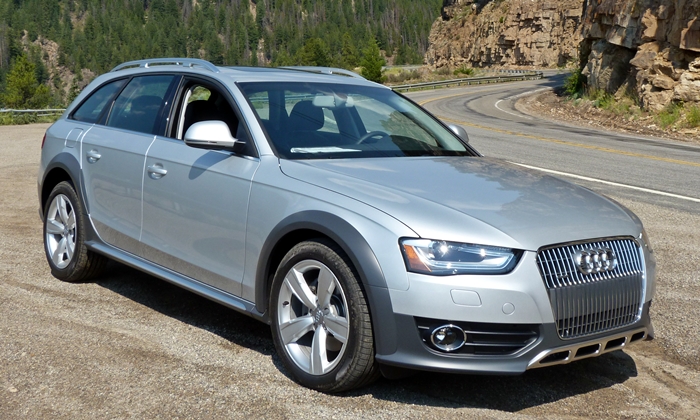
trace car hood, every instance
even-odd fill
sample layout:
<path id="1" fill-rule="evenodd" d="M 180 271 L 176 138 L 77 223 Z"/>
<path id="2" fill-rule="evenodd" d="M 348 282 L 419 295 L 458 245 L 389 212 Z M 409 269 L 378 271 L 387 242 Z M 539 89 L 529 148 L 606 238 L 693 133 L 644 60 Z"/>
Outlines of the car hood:
<path id="1" fill-rule="evenodd" d="M 391 215 L 425 238 L 493 245 L 536 251 L 541 246 L 578 240 L 615 236 L 636 236 L 641 230 L 638 221 L 619 205 L 586 189 L 548 175 L 499 160 L 480 157 L 422 157 L 418 158 L 390 158 L 280 161 L 282 172 L 291 177 L 348 196 Z"/>

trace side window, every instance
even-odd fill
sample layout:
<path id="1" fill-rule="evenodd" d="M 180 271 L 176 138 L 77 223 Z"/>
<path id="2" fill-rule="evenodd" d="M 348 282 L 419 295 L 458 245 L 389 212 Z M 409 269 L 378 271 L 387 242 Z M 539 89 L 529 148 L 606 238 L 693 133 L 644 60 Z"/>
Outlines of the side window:
<path id="1" fill-rule="evenodd" d="M 99 120 L 100 116 L 105 108 L 105 106 L 109 106 L 116 95 L 124 85 L 127 79 L 120 79 L 104 85 L 97 90 L 74 111 L 71 118 L 75 120 L 90 123 L 95 123 Z"/>
<path id="2" fill-rule="evenodd" d="M 132 79 L 116 100 L 107 122 L 108 126 L 150 134 L 156 134 L 158 118 L 167 91 L 175 76 L 169 75 L 138 76 Z"/>
<path id="3" fill-rule="evenodd" d="M 246 147 L 242 154 L 255 155 L 254 148 L 249 139 L 246 131 L 244 125 L 240 123 L 236 113 L 226 98 L 219 90 L 212 86 L 193 82 L 184 91 L 183 106 L 180 111 L 180 116 L 176 136 L 179 139 L 183 139 L 188 130 L 193 124 L 204 121 L 223 121 L 228 125 L 231 135 L 237 139 L 246 143 Z"/>

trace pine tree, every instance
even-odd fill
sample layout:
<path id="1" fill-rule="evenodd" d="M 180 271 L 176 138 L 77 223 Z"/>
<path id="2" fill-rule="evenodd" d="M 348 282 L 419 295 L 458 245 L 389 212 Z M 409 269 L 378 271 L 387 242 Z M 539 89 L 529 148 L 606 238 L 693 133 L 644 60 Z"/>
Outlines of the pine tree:
<path id="1" fill-rule="evenodd" d="M 300 58 L 303 65 L 318 66 L 330 66 L 331 64 L 330 56 L 328 48 L 323 40 L 319 38 L 309 38 L 303 48 Z"/>
<path id="2" fill-rule="evenodd" d="M 363 58 L 360 64 L 362 68 L 361 75 L 367 79 L 379 83 L 383 82 L 382 68 L 385 64 L 385 61 L 381 54 L 376 40 L 374 37 L 370 37 L 367 47 L 363 50 Z"/>
<path id="3" fill-rule="evenodd" d="M 29 61 L 23 54 L 14 59 L 7 76 L 5 93 L 2 96 L 2 100 L 7 108 L 20 109 L 31 107 L 42 108 L 47 106 L 50 100 L 50 94 L 47 86 L 38 84 L 36 77 L 34 64 Z"/>
<path id="4" fill-rule="evenodd" d="M 359 62 L 359 54 L 357 49 L 349 33 L 345 32 L 342 37 L 341 60 L 341 66 L 347 69 L 351 70 L 358 66 Z"/>

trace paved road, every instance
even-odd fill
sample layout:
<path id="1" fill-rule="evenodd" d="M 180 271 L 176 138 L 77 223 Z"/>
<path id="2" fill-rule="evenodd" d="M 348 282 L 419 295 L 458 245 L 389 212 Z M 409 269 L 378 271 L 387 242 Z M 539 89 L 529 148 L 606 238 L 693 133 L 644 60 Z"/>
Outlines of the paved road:
<path id="1" fill-rule="evenodd" d="M 617 352 L 563 366 L 534 370 L 517 377 L 462 376 L 424 373 L 401 381 L 384 381 L 343 396 L 328 396 L 299 387 L 288 378 L 275 354 L 268 327 L 154 278 L 114 263 L 104 277 L 88 284 L 67 284 L 50 277 L 42 249 L 40 224 L 36 210 L 36 175 L 40 143 L 45 124 L 20 127 L 0 127 L 0 324 L 0 419 L 193 418 L 476 418 L 697 418 L 700 411 L 700 320 L 699 283 L 700 213 L 681 199 L 659 198 L 653 194 L 619 193 L 613 188 L 611 195 L 633 209 L 644 220 L 656 250 L 660 273 L 657 297 L 652 310 L 658 339 Z M 608 141 L 594 145 L 626 150 L 627 142 L 597 139 L 558 128 L 532 120 L 500 119 L 488 95 L 508 96 L 533 86 L 511 84 L 476 88 L 472 91 L 450 90 L 411 94 L 420 101 L 458 93 L 468 95 L 433 101 L 425 105 L 453 120 L 464 121 L 475 145 L 485 153 L 539 167 L 591 175 L 591 170 L 572 164 L 586 160 L 570 156 L 615 156 L 619 161 L 595 177 L 619 181 L 615 173 L 635 173 L 623 182 L 698 197 L 684 181 L 697 174 L 684 165 L 601 151 L 537 138 L 563 138 L 571 142 Z M 656 176 L 623 165 L 630 157 L 633 164 L 662 165 Z M 664 184 L 648 183 L 644 180 L 673 178 L 676 170 L 686 170 L 679 180 Z M 664 147 L 632 141 L 634 147 L 652 147 L 641 155 Z M 529 133 L 522 127 L 543 129 L 525 137 L 502 131 Z M 685 154 L 675 155 L 669 146 L 670 157 L 692 162 Z M 608 192 L 606 185 L 593 182 L 592 187 Z M 505 101 L 498 106 L 515 113 Z M 473 102 L 482 96 L 483 106 Z"/>
<path id="2" fill-rule="evenodd" d="M 577 176 L 626 185 L 622 187 L 575 178 L 571 179 L 599 191 L 691 211 L 700 208 L 700 147 L 687 143 L 621 134 L 548 122 L 516 110 L 513 103 L 522 95 L 561 84 L 564 75 L 556 75 L 546 79 L 505 84 L 415 92 L 407 95 L 446 121 L 462 125 L 469 132 L 471 143 L 485 155 L 502 158 L 514 162 Z"/>

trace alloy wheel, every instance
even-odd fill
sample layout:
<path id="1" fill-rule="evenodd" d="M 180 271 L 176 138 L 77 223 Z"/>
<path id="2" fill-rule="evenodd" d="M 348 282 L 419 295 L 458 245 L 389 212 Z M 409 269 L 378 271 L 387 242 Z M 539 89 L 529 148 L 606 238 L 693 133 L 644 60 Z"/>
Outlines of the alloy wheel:
<path id="1" fill-rule="evenodd" d="M 75 252 L 77 231 L 76 233 L 76 225 L 75 210 L 70 201 L 65 195 L 60 194 L 55 196 L 51 202 L 46 216 L 45 233 L 47 250 L 52 262 L 57 268 L 62 269 L 68 266 L 72 260 Z"/>
<path id="2" fill-rule="evenodd" d="M 303 260 L 294 265 L 287 273 L 280 288 L 277 311 L 279 333 L 286 352 L 294 363 L 305 372 L 312 375 L 325 375 L 338 365 L 346 349 L 349 333 L 349 319 L 347 302 L 341 285 L 335 274 L 324 264 L 315 260 Z"/>

